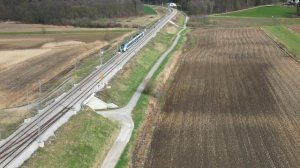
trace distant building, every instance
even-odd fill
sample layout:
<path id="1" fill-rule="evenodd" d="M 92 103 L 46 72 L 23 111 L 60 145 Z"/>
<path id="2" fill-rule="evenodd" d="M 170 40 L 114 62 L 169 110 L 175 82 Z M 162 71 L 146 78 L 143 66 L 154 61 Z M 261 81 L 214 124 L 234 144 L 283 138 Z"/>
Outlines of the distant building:
<path id="1" fill-rule="evenodd" d="M 168 6 L 173 8 L 177 8 L 177 4 L 175 3 L 167 3 Z M 298 0 L 298 1 L 299 1 L 300 0 Z"/>

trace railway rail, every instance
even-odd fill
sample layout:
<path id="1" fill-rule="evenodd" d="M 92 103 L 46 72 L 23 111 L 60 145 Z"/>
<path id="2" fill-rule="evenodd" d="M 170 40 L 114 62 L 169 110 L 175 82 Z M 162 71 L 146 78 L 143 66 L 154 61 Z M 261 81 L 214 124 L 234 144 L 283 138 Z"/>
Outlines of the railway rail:
<path id="1" fill-rule="evenodd" d="M 156 23 L 152 28 L 146 31 L 144 36 L 138 41 L 128 50 L 124 53 L 119 53 L 114 56 L 102 66 L 98 69 L 97 69 L 79 83 L 64 95 L 60 99 L 46 107 L 43 111 L 40 112 L 33 118 L 28 123 L 24 124 L 18 129 L 12 135 L 5 139 L 4 143 L 0 144 L 0 168 L 9 167 L 15 167 L 16 165 L 14 162 L 22 153 L 36 141 L 40 141 L 39 137 L 44 133 L 54 124 L 62 117 L 67 113 L 72 111 L 75 105 L 80 104 L 88 97 L 93 93 L 94 88 L 98 86 L 101 81 L 105 78 L 108 78 L 108 80 L 117 72 L 119 67 L 122 66 L 132 58 L 134 54 L 156 35 L 157 32 L 176 14 L 176 10 L 170 10 L 170 12 Z M 103 78 L 98 78 L 101 73 Z"/>

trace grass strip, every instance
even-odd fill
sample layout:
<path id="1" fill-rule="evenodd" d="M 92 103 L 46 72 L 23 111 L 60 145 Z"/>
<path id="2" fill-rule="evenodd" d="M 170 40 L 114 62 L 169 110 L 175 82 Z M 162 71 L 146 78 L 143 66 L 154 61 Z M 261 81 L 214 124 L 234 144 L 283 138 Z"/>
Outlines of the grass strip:
<path id="1" fill-rule="evenodd" d="M 126 146 L 116 166 L 116 168 L 126 168 L 128 165 L 130 157 L 137 140 L 138 134 L 139 129 L 143 121 L 145 116 L 145 112 L 147 109 L 148 104 L 149 100 L 149 95 L 143 94 L 142 94 L 138 102 L 133 111 L 133 115 L 134 127 L 132 135 L 129 142 Z"/>
<path id="2" fill-rule="evenodd" d="M 137 141 L 138 133 L 141 125 L 144 120 L 146 109 L 147 111 L 150 96 L 149 94 L 145 94 L 143 93 L 140 98 L 136 106 L 133 111 L 134 130 L 130 140 L 122 154 L 116 166 L 116 168 L 125 168 L 128 166 L 130 158 L 131 158 L 132 152 Z M 164 69 L 171 57 L 174 53 L 175 52 L 183 47 L 185 43 L 185 35 L 188 31 L 185 31 L 180 34 L 182 34 L 176 46 L 162 63 L 149 82 L 150 83 L 155 83 L 160 82 L 156 79 L 159 75 Z M 163 95 L 159 98 L 162 100 L 164 99 L 165 95 Z"/>
<path id="3" fill-rule="evenodd" d="M 299 48 L 300 40 L 300 35 L 294 32 L 290 31 L 287 27 L 283 26 L 267 26 L 263 28 L 268 34 L 274 37 L 277 41 L 285 46 L 288 50 L 288 51 L 294 55 L 299 59 L 300 59 L 300 46 Z"/>
<path id="4" fill-rule="evenodd" d="M 122 106 L 126 105 L 134 93 L 136 89 L 145 76 L 160 56 L 166 49 L 166 48 L 170 46 L 173 38 L 174 38 L 174 34 L 169 34 L 165 32 L 159 32 L 156 37 L 143 48 L 141 52 L 131 60 L 129 64 L 124 67 L 124 70 L 111 81 L 111 89 L 106 89 L 96 94 L 101 99 L 107 102 L 111 102 L 117 104 L 118 106 Z"/>
<path id="5" fill-rule="evenodd" d="M 133 59 L 124 68 L 111 82 L 111 89 L 107 89 L 97 93 L 97 97 L 98 97 L 106 102 L 108 102 L 116 104 L 120 107 L 126 105 L 134 93 L 136 89 L 144 77 L 155 63 L 156 61 L 162 54 L 171 44 L 173 39 L 175 38 L 175 34 L 170 34 L 165 31 L 160 31 L 154 39 L 147 44 Z M 179 12 L 178 14 L 176 22 L 181 26 L 185 23 L 181 21 L 186 17 Z"/>
<path id="6" fill-rule="evenodd" d="M 145 15 L 156 15 L 157 13 L 152 7 L 145 5 L 143 7 L 143 11 Z"/>
<path id="7" fill-rule="evenodd" d="M 226 16 L 243 17 L 280 17 L 287 18 L 296 17 L 296 13 L 297 13 L 296 9 L 293 5 L 292 7 L 290 6 L 273 5 L 271 6 L 264 6 L 247 9 L 242 10 L 238 11 L 230 12 L 218 15 L 221 16 Z"/>
<path id="8" fill-rule="evenodd" d="M 21 167 L 32 167 L 37 168 L 41 167 L 54 168 L 84 168 L 99 167 L 99 164 L 102 162 L 114 141 L 118 133 L 119 127 L 117 123 L 114 123 L 107 119 L 106 119 L 92 111 L 87 109 L 72 117 L 69 122 L 64 125 L 57 131 L 56 136 L 49 140 L 44 148 L 39 148 L 38 151 Z"/>

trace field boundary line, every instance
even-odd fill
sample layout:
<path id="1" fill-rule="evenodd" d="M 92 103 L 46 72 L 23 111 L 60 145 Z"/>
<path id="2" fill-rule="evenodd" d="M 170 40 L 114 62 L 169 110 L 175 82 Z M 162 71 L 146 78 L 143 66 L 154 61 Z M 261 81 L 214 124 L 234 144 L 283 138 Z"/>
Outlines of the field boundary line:
<path id="1" fill-rule="evenodd" d="M 300 61 L 299 60 L 296 56 L 289 52 L 287 48 L 282 46 L 286 46 L 285 45 L 278 41 L 276 37 L 272 35 L 270 35 L 261 27 L 260 26 L 260 31 L 261 29 L 263 33 L 271 40 L 275 43 L 277 47 L 280 47 L 278 48 L 284 52 L 282 53 L 284 53 L 288 56 L 292 58 L 294 60 L 300 65 Z"/>
<path id="2" fill-rule="evenodd" d="M 225 12 L 216 14 L 212 14 L 211 16 L 219 16 L 225 14 L 236 13 L 242 11 L 253 9 L 260 8 L 261 7 L 276 6 L 276 4 L 270 4 L 266 5 L 261 5 L 248 8 L 238 10 L 234 11 Z M 236 15 L 235 17 L 237 17 Z"/>

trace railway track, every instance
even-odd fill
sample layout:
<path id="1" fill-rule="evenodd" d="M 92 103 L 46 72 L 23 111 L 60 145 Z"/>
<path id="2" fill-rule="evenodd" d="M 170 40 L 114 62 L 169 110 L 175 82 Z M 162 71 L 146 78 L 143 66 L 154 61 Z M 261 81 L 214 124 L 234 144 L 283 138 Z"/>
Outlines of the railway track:
<path id="1" fill-rule="evenodd" d="M 19 129 L 6 139 L 4 143 L 0 147 L 0 168 L 9 167 L 15 167 L 14 161 L 28 148 L 35 142 L 40 140 L 39 138 L 54 124 L 62 117 L 69 112 L 72 111 L 74 106 L 81 103 L 88 97 L 92 94 L 94 89 L 103 79 L 107 78 L 108 81 L 118 70 L 120 66 L 122 66 L 132 58 L 134 54 L 144 46 L 161 29 L 168 21 L 171 18 L 176 14 L 176 10 L 170 10 L 170 12 L 160 20 L 150 29 L 146 31 L 145 35 L 130 48 L 127 52 L 120 54 L 115 55 L 100 68 L 93 72 L 74 87 L 64 95 L 57 101 L 53 103 L 48 106 L 41 112 L 34 117 L 29 123 L 22 125 Z M 99 78 L 100 73 L 103 78 Z"/>

